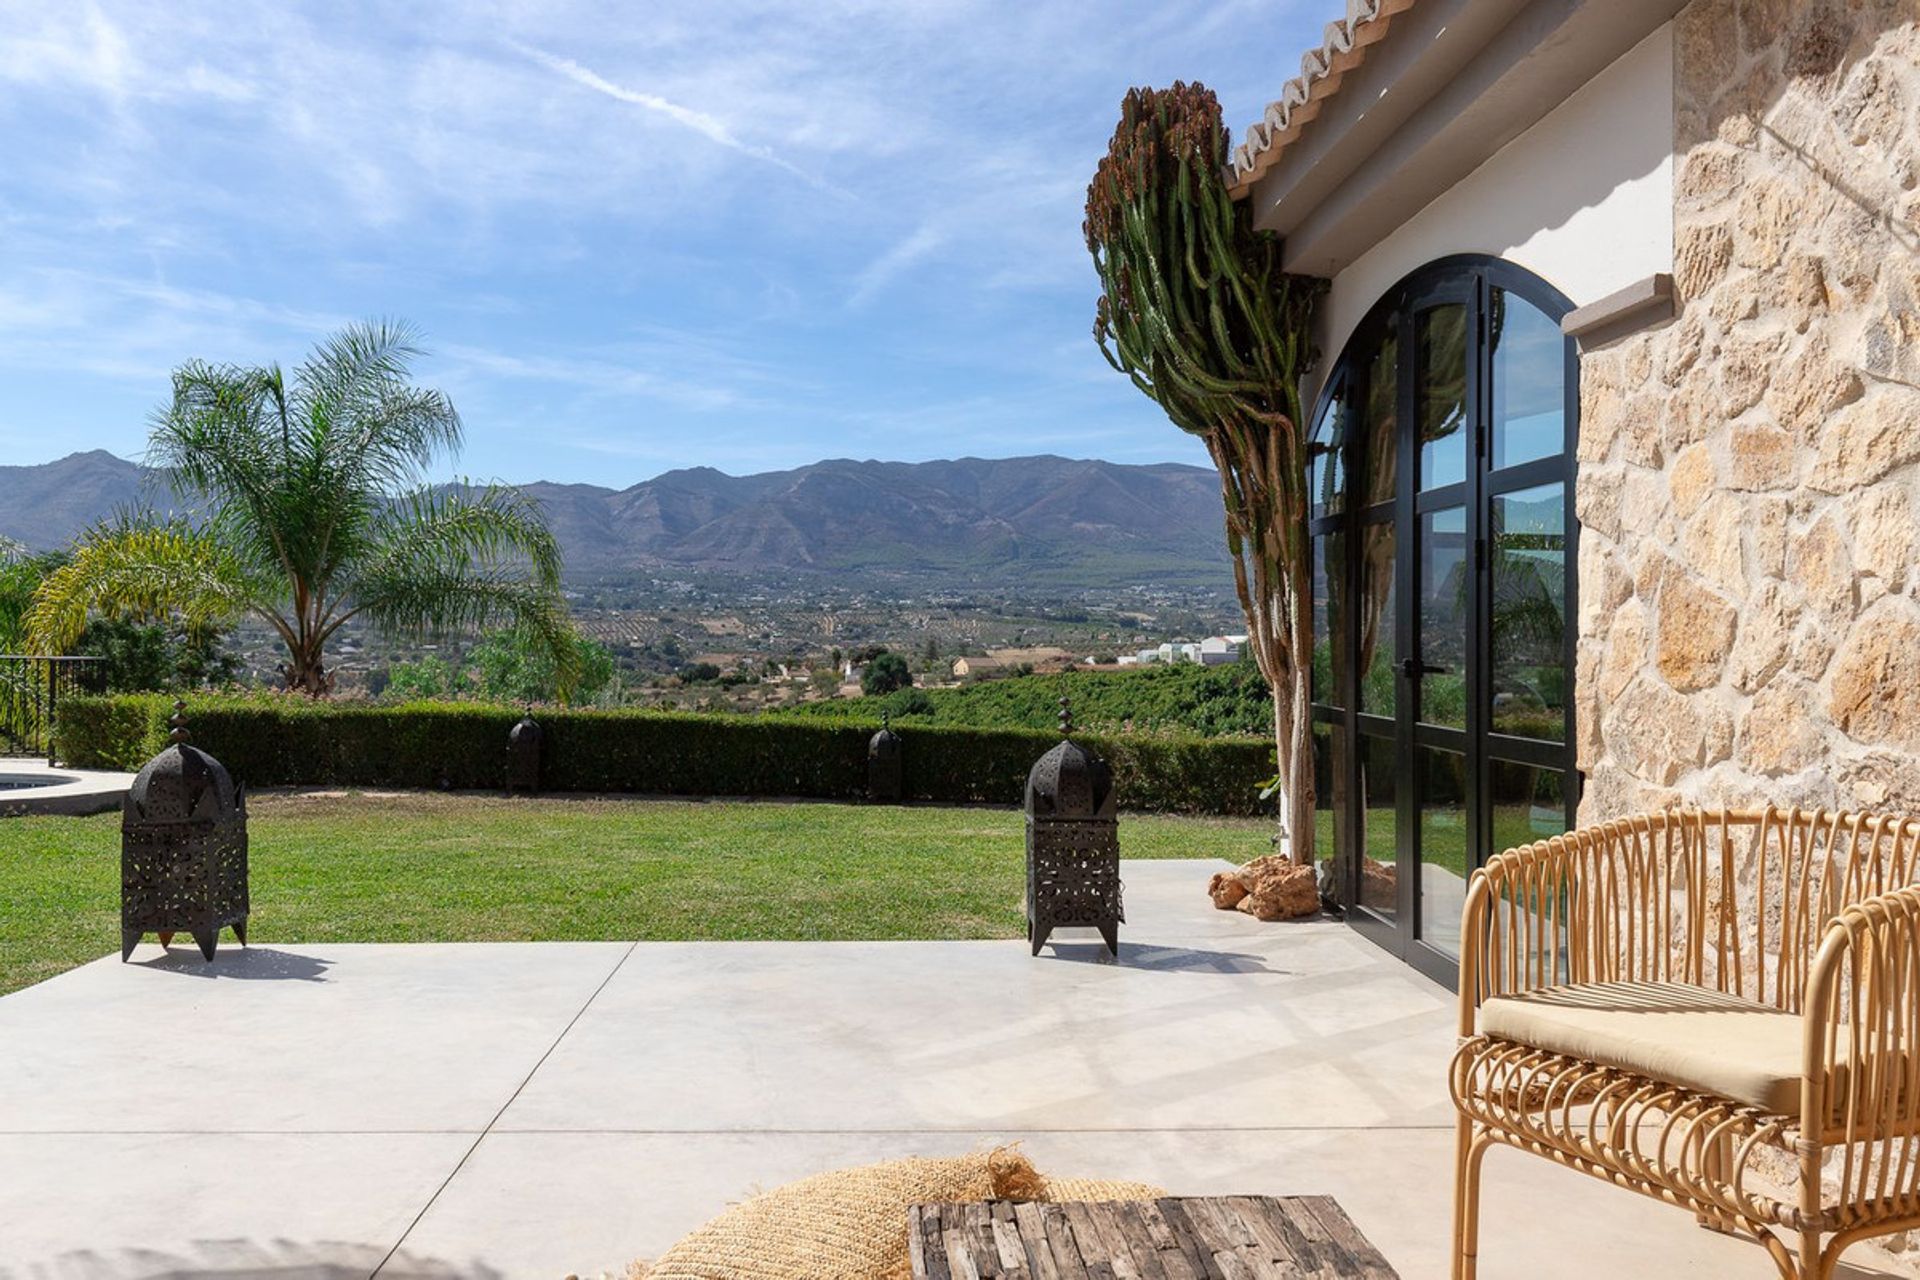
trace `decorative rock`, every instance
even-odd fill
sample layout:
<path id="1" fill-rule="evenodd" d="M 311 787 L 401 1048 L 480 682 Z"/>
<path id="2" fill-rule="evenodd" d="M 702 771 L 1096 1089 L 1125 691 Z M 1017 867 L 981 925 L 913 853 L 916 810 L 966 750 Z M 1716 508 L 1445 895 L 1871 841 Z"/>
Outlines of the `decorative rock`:
<path id="1" fill-rule="evenodd" d="M 1320 910 L 1320 898 L 1314 867 L 1287 862 L 1284 866 L 1265 871 L 1258 877 L 1250 891 L 1237 905 L 1236 909 L 1264 921 L 1288 920 L 1317 915 Z"/>
<path id="2" fill-rule="evenodd" d="M 1268 855 L 1252 860 L 1235 871 L 1216 874 L 1209 883 L 1209 893 L 1217 909 L 1236 909 L 1265 921 L 1292 919 L 1319 914 L 1320 899 L 1315 868 L 1311 865 L 1298 864 L 1283 856 Z"/>
<path id="3" fill-rule="evenodd" d="M 1649 630 L 1647 612 L 1642 603 L 1636 599 L 1629 601 L 1614 614 L 1613 623 L 1607 637 L 1607 649 L 1598 674 L 1599 688 L 1602 698 L 1609 703 L 1618 698 L 1641 669 L 1645 659 Z"/>
<path id="4" fill-rule="evenodd" d="M 1732 684 L 1741 692 L 1752 692 L 1764 686 L 1786 663 L 1796 612 L 1789 607 L 1784 589 L 1769 582 L 1754 598 L 1743 612 L 1739 638 L 1732 656 Z"/>
<path id="5" fill-rule="evenodd" d="M 1208 892 L 1217 910 L 1232 910 L 1247 896 L 1248 890 L 1237 874 L 1223 872 L 1214 874 L 1209 883 Z"/>
<path id="6" fill-rule="evenodd" d="M 1789 504 L 1785 498 L 1766 498 L 1754 503 L 1752 509 L 1751 543 L 1756 571 L 1777 579 L 1784 574 L 1786 553 Z"/>
<path id="7" fill-rule="evenodd" d="M 1822 739 L 1813 721 L 1815 704 L 1802 687 L 1775 682 L 1755 697 L 1743 722 L 1740 736 L 1742 764 L 1755 772 L 1771 776 L 1795 772 L 1812 764 L 1818 757 Z"/>
<path id="8" fill-rule="evenodd" d="M 1662 588 L 1659 599 L 1656 664 L 1663 678 L 1675 689 L 1685 693 L 1717 684 L 1732 647 L 1736 616 L 1731 604 L 1677 572 Z"/>
<path id="9" fill-rule="evenodd" d="M 1803 591 L 1809 603 L 1827 613 L 1831 621 L 1842 622 L 1853 615 L 1855 595 L 1851 560 L 1845 540 L 1831 515 L 1821 518 L 1790 543 L 1789 576 Z"/>
<path id="10" fill-rule="evenodd" d="M 1785 430 L 1768 423 L 1738 423 L 1731 430 L 1730 453 L 1732 462 L 1730 482 L 1733 487 L 1746 490 L 1781 489 L 1791 484 L 1797 455 L 1793 440 Z"/>
<path id="11" fill-rule="evenodd" d="M 1715 474 L 1712 458 L 1703 444 L 1696 443 L 1688 446 L 1676 456 L 1667 476 L 1673 507 L 1682 519 L 1691 517 L 1715 486 Z"/>
<path id="12" fill-rule="evenodd" d="M 1711 205 L 1735 193 L 1740 188 L 1743 169 L 1741 152 L 1730 147 L 1709 145 L 1695 150 L 1681 166 L 1676 185 L 1676 198 L 1685 205 L 1700 206 Z"/>
<path id="13" fill-rule="evenodd" d="M 1742 503 L 1731 494 L 1720 492 L 1711 496 L 1686 526 L 1682 549 L 1690 566 L 1710 581 L 1731 592 L 1739 593 L 1744 587 L 1741 547 L 1743 519 Z"/>
<path id="14" fill-rule="evenodd" d="M 1920 607 L 1902 598 L 1889 597 L 1874 606 L 1854 627 L 1837 658 L 1831 681 L 1829 713 L 1840 729 L 1859 742 L 1896 746 L 1909 752 L 1920 751 Z"/>
<path id="15" fill-rule="evenodd" d="M 1920 392 L 1889 386 L 1864 399 L 1826 429 L 1819 442 L 1819 456 L 1808 481 L 1814 489 L 1830 493 L 1846 493 L 1865 487 L 1896 469 L 1920 458 Z"/>
<path id="16" fill-rule="evenodd" d="M 1733 243 L 1732 232 L 1724 222 L 1680 227 L 1676 234 L 1674 279 L 1676 291 L 1682 299 L 1699 297 L 1717 283 L 1732 261 Z"/>
<path id="17" fill-rule="evenodd" d="M 1623 475 L 1617 468 L 1607 469 L 1582 469 L 1577 478 L 1575 498 L 1576 516 L 1582 528 L 1596 531 L 1616 539 L 1621 533 L 1620 513 Z"/>
<path id="18" fill-rule="evenodd" d="M 1853 497 L 1849 502 L 1850 520 L 1854 533 L 1853 547 L 1856 566 L 1863 572 L 1881 579 L 1890 590 L 1899 590 L 1905 582 L 1909 568 L 1920 555 L 1920 530 L 1916 525 L 1909 487 L 1883 483 Z"/>
<path id="19" fill-rule="evenodd" d="M 1618 767 L 1642 779 L 1663 786 L 1671 785 L 1684 773 L 1699 766 L 1704 746 L 1704 725 L 1691 708 L 1688 699 L 1648 678 L 1637 679 L 1607 713 L 1602 729 L 1606 744 Z"/>
<path id="20" fill-rule="evenodd" d="M 1806 212 L 1787 183 L 1777 179 L 1749 184 L 1741 200 L 1737 217 L 1734 260 L 1740 265 L 1764 270 L 1778 265 Z"/>
<path id="21" fill-rule="evenodd" d="M 1782 335 L 1772 335 L 1764 338 L 1731 340 L 1722 346 L 1718 363 L 1720 394 L 1719 414 L 1724 419 L 1733 419 L 1760 401 L 1770 382 L 1779 375 L 1778 360 L 1784 341 Z"/>
<path id="22" fill-rule="evenodd" d="M 1864 387 L 1852 369 L 1833 362 L 1825 338 L 1815 335 L 1798 358 L 1782 361 L 1773 371 L 1763 396 L 1767 407 L 1779 424 L 1808 442 L 1818 438 L 1834 410 L 1859 398 Z"/>

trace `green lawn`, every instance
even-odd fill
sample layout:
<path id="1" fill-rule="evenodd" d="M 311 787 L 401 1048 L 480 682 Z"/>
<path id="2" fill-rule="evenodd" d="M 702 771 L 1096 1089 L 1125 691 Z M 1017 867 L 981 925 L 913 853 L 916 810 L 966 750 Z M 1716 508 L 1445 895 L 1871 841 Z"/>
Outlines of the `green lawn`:
<path id="1" fill-rule="evenodd" d="M 933 939 L 1018 937 L 1022 929 L 1023 818 L 1009 810 L 727 801 L 535 800 L 466 795 L 256 795 L 249 799 L 254 942 L 680 939 Z M 15 990 L 117 949 L 119 814 L 83 818 L 0 819 L 0 993 Z M 1220 857 L 1238 862 L 1270 851 L 1267 821 L 1128 816 L 1121 821 L 1122 855 L 1133 858 Z"/>

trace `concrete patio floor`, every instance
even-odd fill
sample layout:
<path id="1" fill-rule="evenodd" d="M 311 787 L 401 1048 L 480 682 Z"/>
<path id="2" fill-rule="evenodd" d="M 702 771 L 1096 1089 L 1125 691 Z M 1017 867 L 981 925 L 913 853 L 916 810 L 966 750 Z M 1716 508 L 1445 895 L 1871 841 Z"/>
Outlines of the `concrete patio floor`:
<path id="1" fill-rule="evenodd" d="M 13 1280 L 120 1280 L 132 1277 L 559 1277 L 621 1270 L 753 1190 L 835 1166 L 906 1155 L 960 1153 L 1018 1139 L 1041 1170 L 1151 1180 L 1179 1193 L 1332 1193 L 1406 1278 L 1446 1275 L 1452 1129 L 1443 1073 L 1453 1040 L 1451 996 L 1334 922 L 1276 926 L 1209 909 L 1203 889 L 1214 862 L 1127 863 L 1130 919 L 1118 964 L 1074 935 L 1036 961 L 1020 942 L 535 944 L 226 946 L 210 967 L 192 950 L 144 945 L 127 966 L 111 956 L 0 1000 L 0 1277 Z M 1771 1276 L 1758 1248 L 1697 1229 L 1689 1216 L 1505 1150 L 1488 1158 L 1483 1277 Z M 1882 1274 L 1864 1247 L 1852 1276 Z"/>

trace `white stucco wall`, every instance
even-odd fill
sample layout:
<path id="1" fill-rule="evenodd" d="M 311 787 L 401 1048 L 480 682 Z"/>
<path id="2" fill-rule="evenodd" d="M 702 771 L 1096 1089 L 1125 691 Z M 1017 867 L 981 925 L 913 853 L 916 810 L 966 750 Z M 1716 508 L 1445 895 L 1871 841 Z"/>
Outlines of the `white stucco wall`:
<path id="1" fill-rule="evenodd" d="M 1614 62 L 1538 122 L 1336 275 L 1323 314 L 1321 376 L 1331 365 L 1353 329 L 1383 293 L 1412 270 L 1444 255 L 1484 253 L 1520 264 L 1559 288 L 1579 307 L 1658 272 L 1671 272 L 1673 249 L 1673 35 L 1667 23 Z"/>

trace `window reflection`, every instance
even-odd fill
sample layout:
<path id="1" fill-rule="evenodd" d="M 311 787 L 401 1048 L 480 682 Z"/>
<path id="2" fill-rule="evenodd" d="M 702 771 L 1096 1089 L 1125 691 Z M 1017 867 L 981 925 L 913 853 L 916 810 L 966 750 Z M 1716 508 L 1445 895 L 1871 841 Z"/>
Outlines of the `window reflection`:
<path id="1" fill-rule="evenodd" d="M 1420 487 L 1425 490 L 1465 481 L 1467 454 L 1467 306 L 1451 303 L 1434 306 L 1417 314 L 1415 334 L 1416 358 L 1415 382 L 1416 424 L 1420 446 Z"/>
<path id="2" fill-rule="evenodd" d="M 1467 789 L 1465 757 L 1457 753 L 1429 748 L 1418 749 L 1418 761 L 1421 922 L 1421 936 L 1432 945 L 1448 953 L 1457 954 L 1467 875 L 1472 866 L 1466 800 Z"/>
<path id="3" fill-rule="evenodd" d="M 1344 509 L 1346 489 L 1345 450 L 1350 412 L 1345 381 L 1341 379 L 1332 394 L 1324 400 L 1308 440 L 1308 499 L 1314 515 L 1336 514 Z"/>
<path id="4" fill-rule="evenodd" d="M 1367 475 L 1364 500 L 1368 505 L 1395 499 L 1398 455 L 1397 413 L 1398 409 L 1398 317 L 1390 314 L 1385 323 L 1385 334 L 1371 358 L 1365 360 L 1363 373 Z"/>
<path id="5" fill-rule="evenodd" d="M 1566 340 L 1557 323 L 1519 296 L 1497 289 L 1490 291 L 1489 338 L 1493 357 L 1492 466 L 1497 469 L 1562 453 L 1565 446 L 1565 386 Z"/>
<path id="6" fill-rule="evenodd" d="M 1420 516 L 1418 656 L 1422 664 L 1418 716 L 1424 722 L 1464 729 L 1466 720 L 1466 648 L 1469 634 L 1467 605 L 1471 558 L 1467 535 L 1465 507 L 1457 505 Z"/>
<path id="7" fill-rule="evenodd" d="M 1360 903 L 1378 915 L 1391 917 L 1397 912 L 1397 827 L 1396 754 L 1394 741 L 1388 737 L 1363 736 L 1360 754 L 1360 798 L 1362 817 L 1362 858 L 1358 896 Z"/>
<path id="8" fill-rule="evenodd" d="M 1493 732 L 1559 742 L 1565 740 L 1567 695 L 1566 641 L 1566 520 L 1564 484 L 1555 483 L 1497 496 L 1492 501 L 1491 609 L 1492 613 L 1491 716 Z"/>
<path id="9" fill-rule="evenodd" d="M 1336 532 L 1314 538 L 1311 552 L 1313 627 L 1312 700 L 1323 705 L 1344 707 L 1347 671 L 1346 648 L 1339 638 L 1346 634 L 1344 591 L 1346 535 Z"/>

